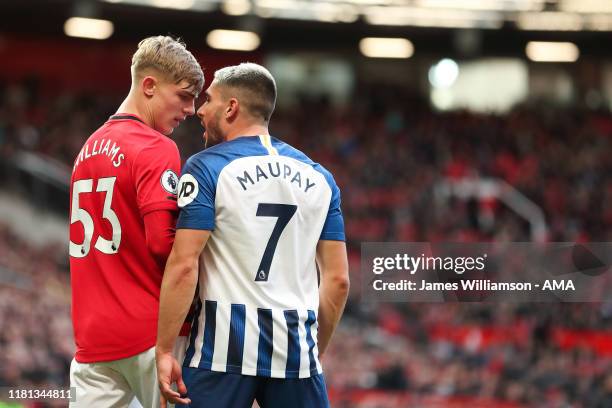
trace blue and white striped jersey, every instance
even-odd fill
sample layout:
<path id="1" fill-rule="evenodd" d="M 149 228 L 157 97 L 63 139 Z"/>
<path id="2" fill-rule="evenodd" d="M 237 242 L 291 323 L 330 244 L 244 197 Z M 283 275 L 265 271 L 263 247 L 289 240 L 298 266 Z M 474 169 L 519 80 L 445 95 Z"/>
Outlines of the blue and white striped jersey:
<path id="1" fill-rule="evenodd" d="M 215 371 L 280 378 L 305 378 L 322 372 L 317 347 L 318 280 L 315 259 L 318 240 L 345 240 L 344 225 L 340 207 L 340 192 L 331 174 L 298 150 L 270 136 L 247 136 L 217 145 L 192 156 L 185 165 L 179 184 L 178 204 L 180 212 L 177 228 L 211 230 L 211 235 L 200 259 L 199 286 L 199 301 L 183 365 Z"/>

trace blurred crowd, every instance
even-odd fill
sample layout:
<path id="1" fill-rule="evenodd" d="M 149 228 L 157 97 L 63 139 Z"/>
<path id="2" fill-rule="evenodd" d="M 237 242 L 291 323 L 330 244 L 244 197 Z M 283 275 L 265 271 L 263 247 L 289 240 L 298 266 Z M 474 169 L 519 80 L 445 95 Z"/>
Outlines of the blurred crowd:
<path id="1" fill-rule="evenodd" d="M 331 171 L 341 189 L 354 285 L 347 311 L 324 362 L 326 377 L 336 407 L 452 406 L 446 403 L 427 405 L 426 397 L 457 398 L 457 406 L 577 407 L 612 407 L 612 304 L 367 304 L 359 301 L 359 247 L 364 241 L 530 241 L 532 227 L 495 197 L 441 199 L 435 192 L 439 183 L 492 179 L 505 181 L 542 208 L 548 228 L 547 241 L 612 242 L 612 118 L 610 113 L 522 106 L 505 115 L 433 112 L 427 102 L 393 88 L 363 86 L 347 106 L 336 106 L 325 98 L 296 97 L 292 106 L 279 107 L 271 121 L 271 133 L 304 151 Z M 68 365 L 73 350 L 69 311 L 69 280 L 64 242 L 38 250 L 15 238 L 6 228 L 0 230 L 0 267 L 4 275 L 25 277 L 19 285 L 0 279 L 0 384 L 67 384 Z M 0 86 L 0 161 L 9 160 L 16 151 L 27 150 L 53 158 L 70 166 L 86 138 L 117 109 L 123 95 L 46 95 L 34 79 Z M 185 159 L 203 147 L 202 130 L 195 118 L 179 127 L 174 136 Z M 570 346 L 562 341 L 560 330 L 574 330 L 575 337 L 588 332 L 610 335 L 608 347 Z M 362 390 L 384 390 L 384 397 L 361 394 Z"/>
<path id="2" fill-rule="evenodd" d="M 609 112 L 593 112 L 537 106 L 522 106 L 505 115 L 477 114 L 466 112 L 438 113 L 431 110 L 427 102 L 405 94 L 396 88 L 361 86 L 349 105 L 335 106 L 325 98 L 296 97 L 292 106 L 278 108 L 271 121 L 271 134 L 298 147 L 331 170 L 342 189 L 344 211 L 348 216 L 347 231 L 352 241 L 399 240 L 409 241 L 480 240 L 529 241 L 529 226 L 502 203 L 494 199 L 437 201 L 433 195 L 436 185 L 443 181 L 498 179 L 508 183 L 542 208 L 549 228 L 548 241 L 612 241 L 612 132 L 612 117 Z M 10 84 L 0 88 L 0 151 L 5 157 L 19 148 L 34 151 L 59 160 L 70 166 L 88 136 L 115 111 L 123 95 L 64 94 L 48 96 L 40 92 L 37 80 L 31 79 L 19 84 Z M 203 148 L 202 129 L 196 117 L 180 126 L 173 135 L 185 159 Z"/>
<path id="3" fill-rule="evenodd" d="M 391 395 L 404 395 L 405 405 L 376 401 L 359 405 L 365 407 L 427 406 L 451 406 L 450 401 L 457 398 L 457 406 L 495 406 L 504 403 L 517 407 L 608 407 L 612 402 L 612 349 L 602 356 L 589 347 L 564 348 L 556 332 L 560 327 L 568 328 L 577 321 L 581 328 L 586 321 L 598 321 L 593 326 L 609 328 L 612 321 L 612 307 L 599 304 L 564 305 L 558 304 L 405 304 L 369 306 L 353 304 L 324 359 L 327 381 L 337 391 L 338 407 L 355 407 L 353 391 L 357 389 L 387 390 Z M 429 405 L 425 402 L 431 396 L 449 398 L 448 404 Z M 565 314 L 574 315 L 572 319 L 564 319 Z"/>
<path id="4" fill-rule="evenodd" d="M 19 385 L 26 388 L 33 388 L 52 385 L 61 386 L 68 384 L 69 365 L 74 353 L 74 346 L 70 313 L 70 279 L 67 268 L 65 243 L 55 242 L 41 248 L 37 248 L 17 237 L 4 225 L 0 224 L 0 351 L 0 387 Z"/>

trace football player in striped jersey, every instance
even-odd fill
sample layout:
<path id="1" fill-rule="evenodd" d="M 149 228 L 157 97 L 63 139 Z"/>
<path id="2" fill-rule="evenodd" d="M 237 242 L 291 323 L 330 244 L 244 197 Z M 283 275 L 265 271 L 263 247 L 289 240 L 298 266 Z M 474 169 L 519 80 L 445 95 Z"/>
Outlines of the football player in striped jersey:
<path id="1" fill-rule="evenodd" d="M 175 241 L 166 268 L 162 285 L 156 354 L 162 400 L 197 407 L 250 407 L 255 399 L 261 407 L 329 407 L 321 359 L 344 309 L 349 287 L 349 279 L 343 219 L 340 207 L 340 192 L 330 172 L 295 148 L 269 135 L 268 126 L 276 101 L 276 84 L 268 70 L 258 64 L 244 63 L 217 70 L 198 113 L 204 128 L 208 148 L 190 158 L 184 168 L 178 186 L 178 205 L 180 210 Z M 172 353 L 174 343 L 197 286 L 199 297 L 182 371 Z M 177 392 L 170 389 L 177 382 Z"/>

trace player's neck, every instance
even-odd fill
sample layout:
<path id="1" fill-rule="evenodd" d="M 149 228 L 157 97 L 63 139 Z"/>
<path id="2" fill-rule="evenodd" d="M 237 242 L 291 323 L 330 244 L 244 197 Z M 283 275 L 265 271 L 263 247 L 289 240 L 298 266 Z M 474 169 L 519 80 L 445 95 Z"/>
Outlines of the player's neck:
<path id="1" fill-rule="evenodd" d="M 131 114 L 136 116 L 140 118 L 147 125 L 152 128 L 154 128 L 154 121 L 153 116 L 147 108 L 148 107 L 140 105 L 137 101 L 130 93 L 119 107 L 117 113 L 127 114 Z"/>
<path id="2" fill-rule="evenodd" d="M 234 130 L 227 136 L 226 140 L 228 141 L 244 136 L 252 136 L 265 135 L 269 135 L 268 127 L 264 125 L 250 125 L 241 127 Z"/>

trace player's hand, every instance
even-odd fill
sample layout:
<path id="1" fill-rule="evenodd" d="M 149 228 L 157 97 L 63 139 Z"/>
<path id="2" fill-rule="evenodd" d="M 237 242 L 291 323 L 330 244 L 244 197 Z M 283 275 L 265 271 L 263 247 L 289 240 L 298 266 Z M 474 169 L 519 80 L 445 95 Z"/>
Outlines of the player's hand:
<path id="1" fill-rule="evenodd" d="M 187 388 L 183 381 L 181 368 L 177 361 L 171 353 L 158 353 L 156 356 L 156 360 L 158 381 L 161 394 L 160 399 L 160 404 L 161 408 L 166 408 L 168 403 L 179 404 L 188 404 L 192 402 L 189 398 L 181 398 L 181 395 L 185 395 L 187 392 Z M 171 387 L 173 383 L 177 383 L 177 391 L 174 391 Z"/>

